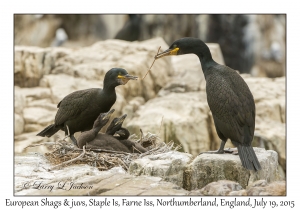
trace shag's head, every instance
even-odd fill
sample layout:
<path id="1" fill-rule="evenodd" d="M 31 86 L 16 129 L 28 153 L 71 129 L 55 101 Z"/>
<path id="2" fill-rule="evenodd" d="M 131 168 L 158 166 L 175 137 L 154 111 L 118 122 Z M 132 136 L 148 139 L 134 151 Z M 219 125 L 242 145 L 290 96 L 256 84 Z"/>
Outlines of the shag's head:
<path id="1" fill-rule="evenodd" d="M 199 39 L 191 37 L 186 37 L 177 40 L 174 42 L 172 44 L 167 50 L 155 56 L 155 59 L 158 59 L 164 57 L 164 56 L 175 55 L 191 54 L 192 53 L 198 55 L 198 57 L 211 56 L 209 49 L 205 43 Z"/>
<path id="2" fill-rule="evenodd" d="M 93 128 L 96 128 L 97 127 L 101 129 L 101 128 L 107 124 L 112 114 L 115 110 L 116 109 L 111 109 L 109 112 L 105 113 L 101 113 L 94 122 Z"/>
<path id="3" fill-rule="evenodd" d="M 108 127 L 106 133 L 110 134 L 111 135 L 115 134 L 115 132 L 119 130 L 120 128 L 121 130 L 122 124 L 127 116 L 127 114 L 126 114 L 122 115 L 122 116 L 118 118 L 114 118 Z"/>
<path id="4" fill-rule="evenodd" d="M 111 68 L 106 74 L 104 80 L 104 86 L 106 85 L 113 86 L 124 85 L 130 80 L 137 80 L 138 78 L 138 77 L 130 75 L 128 73 L 125 69 L 119 68 Z"/>
<path id="5" fill-rule="evenodd" d="M 123 140 L 128 139 L 129 135 L 130 137 L 130 132 L 125 128 L 122 127 L 117 131 L 114 133 L 118 135 L 119 136 L 114 136 L 115 138 L 119 140 Z"/>

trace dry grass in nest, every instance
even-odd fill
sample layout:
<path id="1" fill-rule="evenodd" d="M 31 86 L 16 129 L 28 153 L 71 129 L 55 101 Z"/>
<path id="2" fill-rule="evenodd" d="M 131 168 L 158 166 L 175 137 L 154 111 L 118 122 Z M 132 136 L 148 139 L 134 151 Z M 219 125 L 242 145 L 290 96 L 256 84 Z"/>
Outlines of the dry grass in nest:
<path id="1" fill-rule="evenodd" d="M 175 147 L 172 141 L 168 143 L 161 142 L 160 138 L 156 135 L 148 132 L 144 137 L 142 130 L 141 131 L 141 137 L 140 139 L 134 134 L 129 137 L 129 140 L 138 142 L 149 151 L 140 154 L 138 153 L 129 153 L 117 151 L 113 151 L 100 149 L 80 149 L 75 146 L 71 143 L 67 142 L 64 140 L 60 140 L 56 142 L 48 142 L 44 144 L 35 145 L 31 145 L 32 148 L 34 146 L 47 145 L 51 144 L 53 147 L 53 151 L 45 154 L 45 156 L 49 161 L 54 166 L 49 169 L 49 171 L 71 165 L 78 164 L 87 164 L 96 167 L 101 171 L 108 170 L 114 167 L 121 166 L 127 171 L 131 162 L 132 161 L 143 157 L 147 155 L 151 155 L 164 153 L 168 152 L 172 150 L 175 151 L 180 149 L 182 147 L 179 145 Z"/>

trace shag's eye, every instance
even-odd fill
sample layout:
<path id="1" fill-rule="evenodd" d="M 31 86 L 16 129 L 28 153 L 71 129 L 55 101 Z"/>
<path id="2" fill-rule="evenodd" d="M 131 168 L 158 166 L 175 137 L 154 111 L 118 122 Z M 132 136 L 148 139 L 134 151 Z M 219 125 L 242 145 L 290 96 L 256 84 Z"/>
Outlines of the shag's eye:
<path id="1" fill-rule="evenodd" d="M 173 49 L 177 48 L 177 45 L 175 43 L 173 46 Z"/>

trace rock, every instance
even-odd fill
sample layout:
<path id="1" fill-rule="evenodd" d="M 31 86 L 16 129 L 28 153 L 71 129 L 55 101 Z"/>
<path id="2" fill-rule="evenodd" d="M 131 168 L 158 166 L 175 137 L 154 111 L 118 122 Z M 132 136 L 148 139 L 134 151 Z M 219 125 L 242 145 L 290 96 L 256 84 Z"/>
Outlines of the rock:
<path id="1" fill-rule="evenodd" d="M 22 88 L 18 89 L 18 93 L 19 91 L 26 97 L 27 101 L 29 101 L 43 99 L 47 99 L 51 97 L 51 90 L 49 88 L 41 87 L 34 87 L 30 88 Z"/>
<path id="2" fill-rule="evenodd" d="M 190 178 L 191 179 L 187 181 L 192 188 L 187 190 L 199 189 L 203 187 L 209 183 L 214 182 L 220 180 L 230 180 L 238 183 L 244 188 L 255 181 L 260 179 L 264 179 L 270 182 L 277 181 L 283 178 L 279 176 L 278 167 L 278 156 L 276 152 L 271 150 L 266 150 L 262 148 L 253 148 L 261 165 L 262 169 L 257 172 L 251 171 L 244 168 L 241 163 L 240 159 L 238 155 L 226 154 L 202 154 L 196 157 L 193 162 L 189 164 L 189 170 L 191 174 Z"/>
<path id="3" fill-rule="evenodd" d="M 57 112 L 51 111 L 50 111 L 47 109 L 46 109 L 39 107 L 28 107 L 24 109 L 24 119 L 26 123 L 26 124 L 33 123 L 43 125 L 45 126 L 50 124 L 54 122 L 54 117 L 56 113 Z"/>
<path id="4" fill-rule="evenodd" d="M 51 100 L 51 98 L 44 98 L 46 99 L 33 100 L 29 102 L 28 101 L 27 107 L 32 107 L 30 108 L 37 107 L 42 108 L 47 110 L 50 111 L 57 112 L 58 108 L 57 109 L 57 105 L 53 104 Z"/>
<path id="5" fill-rule="evenodd" d="M 192 155 L 186 153 L 182 153 L 174 151 L 170 151 L 165 153 L 153 155 L 148 155 L 142 158 L 132 161 L 129 167 L 128 172 L 133 175 L 138 176 L 145 175 L 149 176 L 160 177 L 164 180 L 175 184 L 183 188 L 184 182 L 184 171 L 185 167 L 192 159 Z"/>
<path id="6" fill-rule="evenodd" d="M 14 135 L 18 135 L 22 133 L 24 129 L 24 120 L 22 116 L 18 114 L 15 113 L 14 116 Z"/>
<path id="7" fill-rule="evenodd" d="M 221 196 L 225 196 L 229 194 L 237 191 L 241 191 L 243 189 L 241 185 L 238 183 L 233 181 L 223 180 L 218 180 L 220 181 L 210 183 L 208 184 L 204 187 L 199 190 L 193 190 L 188 194 L 191 195 L 208 195 Z"/>
<path id="8" fill-rule="evenodd" d="M 14 82 L 15 84 L 21 87 L 33 87 L 38 86 L 40 80 L 44 74 L 49 74 L 50 71 L 53 65 L 54 67 L 54 62 L 53 58 L 50 53 L 51 49 L 47 48 L 30 47 L 20 46 L 15 46 L 14 50 L 15 54 Z"/>
<path id="9" fill-rule="evenodd" d="M 143 97 L 134 97 L 133 99 L 129 101 L 127 105 L 124 105 L 123 110 L 122 108 L 122 113 L 126 113 L 127 115 L 126 119 L 128 119 L 125 121 L 128 121 L 133 118 L 136 114 L 135 114 L 136 112 L 139 108 L 141 106 L 145 103 L 145 101 Z"/>
<path id="10" fill-rule="evenodd" d="M 38 133 L 39 132 L 45 128 L 45 126 L 43 126 L 36 124 L 26 124 L 24 127 L 24 131 L 27 133 L 34 132 Z"/>
<path id="11" fill-rule="evenodd" d="M 228 195 L 233 196 L 242 196 L 240 195 L 247 196 L 286 196 L 286 181 L 276 181 L 268 184 L 266 180 L 259 180 L 249 185 L 246 190 L 237 191 L 233 191 L 228 194 Z"/>
<path id="12" fill-rule="evenodd" d="M 142 176 L 137 177 L 128 174 L 120 167 L 116 167 L 106 171 L 100 171 L 96 168 L 85 164 L 80 164 L 64 167 L 58 170 L 47 171 L 51 166 L 45 158 L 45 157 L 37 153 L 29 153 L 25 155 L 16 155 L 15 160 L 15 194 L 18 195 L 185 195 L 189 192 L 171 183 L 163 181 L 162 178 Z M 46 188 L 40 189 L 34 189 L 34 183 L 36 184 L 40 183 Z M 64 183 L 64 189 L 57 189 L 58 186 L 62 186 Z M 71 188 L 71 183 L 78 186 L 76 190 L 75 186 Z"/>
<path id="13" fill-rule="evenodd" d="M 42 154 L 43 154 L 50 151 L 52 147 L 50 146 L 44 146 L 28 147 L 28 146 L 37 144 L 41 144 L 47 142 L 54 142 L 58 140 L 58 139 L 62 139 L 65 136 L 63 131 L 58 131 L 57 133 L 50 137 L 43 137 L 37 136 L 35 135 L 39 132 L 38 131 L 34 131 L 29 133 L 24 133 L 20 135 L 14 136 L 14 149 L 15 153 L 19 153 L 38 152 Z M 66 141 L 71 141 L 70 139 L 66 139 Z"/>
<path id="14" fill-rule="evenodd" d="M 185 152 L 191 153 L 192 155 L 196 155 L 200 152 L 209 150 L 210 146 L 210 140 L 208 128 L 209 127 L 208 120 L 208 115 L 209 109 L 207 103 L 204 102 L 206 97 L 204 92 L 191 92 L 187 93 L 171 93 L 163 97 L 158 97 L 147 102 L 136 112 L 136 116 L 130 120 L 123 123 L 129 129 L 131 133 L 139 133 L 140 127 L 144 132 L 159 133 L 164 141 L 168 142 L 172 140 L 176 143 L 182 145 Z"/>
<path id="15" fill-rule="evenodd" d="M 253 145 L 260 146 L 265 148 L 269 150 L 273 150 L 277 152 L 279 157 L 279 161 L 280 165 L 285 172 L 286 168 L 286 134 L 285 136 L 286 130 L 286 125 L 282 123 L 267 119 L 261 119 L 261 118 L 256 120 L 256 124 L 255 137 L 253 141 Z"/>
<path id="16" fill-rule="evenodd" d="M 13 87 L 15 88 L 14 95 L 14 112 L 18 114 L 23 115 L 23 110 L 26 106 L 26 98 L 22 93 L 20 90 L 22 89 L 17 86 Z"/>

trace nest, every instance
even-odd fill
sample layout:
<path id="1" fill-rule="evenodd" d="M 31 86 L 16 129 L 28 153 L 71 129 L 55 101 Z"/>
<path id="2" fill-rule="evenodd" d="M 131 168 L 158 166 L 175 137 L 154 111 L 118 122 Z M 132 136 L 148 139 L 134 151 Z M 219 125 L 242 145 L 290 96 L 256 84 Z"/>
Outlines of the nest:
<path id="1" fill-rule="evenodd" d="M 37 146 L 42 145 L 49 144 L 53 146 L 53 151 L 45 154 L 45 156 L 53 166 L 52 168 L 48 169 L 49 171 L 71 165 L 78 164 L 87 164 L 96 167 L 101 171 L 108 170 L 114 167 L 121 166 L 126 172 L 128 169 L 130 164 L 133 160 L 141 158 L 148 155 L 152 155 L 164 153 L 171 151 L 175 151 L 180 149 L 182 147 L 180 145 L 174 146 L 174 143 L 172 141 L 167 143 L 161 141 L 157 135 L 149 133 L 149 132 L 144 136 L 141 130 L 141 137 L 140 139 L 134 134 L 129 137 L 129 140 L 134 141 L 139 143 L 149 151 L 142 153 L 128 153 L 119 151 L 115 151 L 100 149 L 80 149 L 76 147 L 71 143 L 67 142 L 64 140 L 60 140 L 56 142 L 48 142 L 44 144 L 34 145 L 30 146 Z"/>

